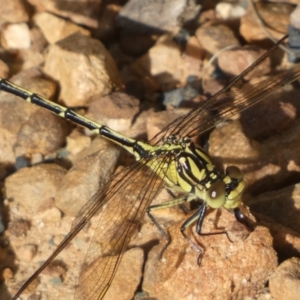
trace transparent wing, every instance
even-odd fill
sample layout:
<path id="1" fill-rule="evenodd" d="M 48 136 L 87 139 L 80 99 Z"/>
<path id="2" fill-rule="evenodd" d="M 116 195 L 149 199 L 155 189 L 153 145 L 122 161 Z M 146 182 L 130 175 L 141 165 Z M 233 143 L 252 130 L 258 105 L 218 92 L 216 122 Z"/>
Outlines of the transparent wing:
<path id="1" fill-rule="evenodd" d="M 164 178 L 170 165 L 170 161 L 174 158 L 170 155 L 161 154 L 152 158 L 145 158 L 136 163 L 113 176 L 109 183 L 105 184 L 99 190 L 80 210 L 72 224 L 72 228 L 55 250 L 41 266 L 22 286 L 12 299 L 16 300 L 27 287 L 53 260 L 69 243 L 94 215 L 100 212 L 99 222 L 88 250 L 80 276 L 79 283 L 75 293 L 76 300 L 102 299 L 111 284 L 123 254 L 126 249 L 132 235 L 136 229 L 147 208 L 157 193 L 164 185 Z"/>
<path id="2" fill-rule="evenodd" d="M 136 230 L 140 220 L 156 194 L 164 184 L 163 178 L 164 174 L 161 173 L 160 164 L 169 165 L 169 161 L 172 157 L 162 156 L 156 157 L 152 160 L 145 159 L 133 167 L 128 169 L 114 176 L 106 190 L 102 190 L 96 195 L 83 207 L 74 221 L 73 228 L 77 227 L 83 220 L 87 220 L 101 208 L 99 222 L 88 250 L 80 276 L 78 286 L 75 293 L 75 299 L 101 299 L 104 295 L 111 283 L 113 279 L 123 254 L 126 249 L 131 237 Z M 157 176 L 157 172 L 160 172 L 161 176 Z M 149 166 L 153 168 L 153 172 Z"/>
<path id="3" fill-rule="evenodd" d="M 150 141 L 151 144 L 155 144 L 159 143 L 167 137 L 171 135 L 175 135 L 181 137 L 195 137 L 207 131 L 223 120 L 231 117 L 237 113 L 260 101 L 271 94 L 277 89 L 296 80 L 300 75 L 300 65 L 297 65 L 293 68 L 254 85 L 246 84 L 242 90 L 238 90 L 228 91 L 241 77 L 240 75 L 233 83 L 226 87 L 199 106 L 193 109 L 187 114 L 177 119 L 167 126 Z M 244 76 L 243 72 L 241 75 Z"/>

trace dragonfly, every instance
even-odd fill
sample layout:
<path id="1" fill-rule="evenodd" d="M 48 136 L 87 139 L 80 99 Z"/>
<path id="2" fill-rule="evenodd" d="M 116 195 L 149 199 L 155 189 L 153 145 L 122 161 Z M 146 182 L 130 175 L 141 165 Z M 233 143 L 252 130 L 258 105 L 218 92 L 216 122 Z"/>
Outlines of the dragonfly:
<path id="1" fill-rule="evenodd" d="M 185 232 L 186 228 L 196 223 L 196 231 L 200 236 L 203 221 L 208 208 L 214 209 L 223 208 L 234 212 L 235 217 L 240 223 L 245 223 L 245 217 L 240 208 L 242 204 L 242 193 L 245 185 L 241 171 L 233 166 L 228 166 L 224 174 L 216 168 L 210 158 L 198 145 L 193 142 L 194 138 L 208 131 L 223 121 L 259 102 L 279 88 L 296 80 L 300 75 L 300 65 L 259 83 L 244 88 L 242 95 L 231 90 L 236 83 L 264 60 L 282 41 L 286 36 L 237 77 L 227 86 L 203 103 L 191 110 L 185 115 L 178 118 L 167 126 L 147 143 L 126 137 L 104 125 L 95 122 L 70 109 L 24 89 L 7 80 L 0 78 L 0 90 L 13 94 L 33 104 L 37 105 L 73 122 L 82 126 L 124 148 L 135 157 L 136 162 L 111 178 L 107 184 L 102 185 L 96 194 L 82 207 L 74 220 L 70 231 L 51 255 L 22 286 L 12 299 L 16 300 L 35 278 L 39 275 L 82 229 L 96 213 L 100 211 L 100 218 L 86 256 L 75 292 L 75 299 L 103 299 L 111 285 L 123 255 L 138 224 L 146 213 L 168 241 L 162 250 L 161 255 L 171 241 L 170 237 L 160 226 L 152 214 L 154 210 L 178 205 L 195 200 L 201 200 L 201 205 L 182 225 L 180 230 L 184 237 L 198 250 L 200 259 L 202 250 L 192 242 Z M 169 191 L 180 191 L 183 195 L 178 198 L 159 205 L 150 205 L 160 188 L 165 188 Z M 209 118 L 206 117 L 206 113 L 220 111 Z"/>

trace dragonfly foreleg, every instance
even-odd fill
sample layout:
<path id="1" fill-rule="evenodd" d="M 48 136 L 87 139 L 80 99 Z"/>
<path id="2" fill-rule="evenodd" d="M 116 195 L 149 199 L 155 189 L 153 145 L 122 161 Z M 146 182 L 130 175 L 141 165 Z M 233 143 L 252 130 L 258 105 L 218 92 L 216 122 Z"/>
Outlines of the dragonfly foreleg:
<path id="1" fill-rule="evenodd" d="M 194 242 L 191 239 L 185 232 L 186 228 L 190 226 L 192 224 L 197 220 L 196 231 L 200 236 L 201 234 L 201 230 L 204 218 L 206 213 L 207 207 L 206 203 L 203 203 L 192 216 L 187 219 L 182 225 L 180 229 L 182 234 L 184 237 L 192 246 L 199 254 L 198 258 L 197 259 L 197 264 L 200 265 L 201 261 L 204 251 Z"/>

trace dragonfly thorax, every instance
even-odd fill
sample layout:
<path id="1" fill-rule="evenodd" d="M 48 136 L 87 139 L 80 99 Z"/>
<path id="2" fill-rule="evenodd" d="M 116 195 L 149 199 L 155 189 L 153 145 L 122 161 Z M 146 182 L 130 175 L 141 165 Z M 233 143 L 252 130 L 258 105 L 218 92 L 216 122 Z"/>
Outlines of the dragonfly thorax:
<path id="1" fill-rule="evenodd" d="M 226 169 L 226 174 L 222 175 L 217 169 L 208 156 L 204 151 L 191 142 L 186 145 L 184 150 L 177 154 L 176 163 L 177 184 L 186 192 L 194 195 L 207 203 L 208 206 L 212 208 L 217 208 L 224 207 L 228 209 L 232 209 L 238 207 L 241 201 L 241 195 L 244 188 L 243 176 L 240 170 L 236 167 L 231 166 Z"/>
<path id="2" fill-rule="evenodd" d="M 181 145 L 182 147 L 186 147 L 187 145 L 191 143 L 191 138 L 187 136 L 182 138 L 175 135 L 169 135 L 164 142 L 164 144 L 173 145 Z"/>

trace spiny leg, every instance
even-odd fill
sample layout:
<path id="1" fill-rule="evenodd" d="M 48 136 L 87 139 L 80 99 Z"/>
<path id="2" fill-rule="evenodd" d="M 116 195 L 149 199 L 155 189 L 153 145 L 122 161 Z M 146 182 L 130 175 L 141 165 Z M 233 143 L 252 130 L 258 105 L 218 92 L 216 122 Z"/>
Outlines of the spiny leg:
<path id="1" fill-rule="evenodd" d="M 203 223 L 207 210 L 207 205 L 204 201 L 195 212 L 192 216 L 191 216 L 181 225 L 180 230 L 183 236 L 192 246 L 199 254 L 197 260 L 197 264 L 200 265 L 204 252 L 196 243 L 192 241 L 190 237 L 186 234 L 185 230 L 190 226 L 197 221 L 196 228 L 196 233 L 203 236 L 209 235 L 224 234 L 228 233 L 224 230 L 222 231 L 205 233 L 201 232 Z M 160 252 L 158 257 L 161 259 L 165 250 L 167 249 L 171 242 L 171 238 L 168 233 L 164 230 L 154 217 L 151 212 L 155 210 L 158 210 L 175 206 L 175 205 L 179 205 L 184 212 L 187 213 L 190 211 L 182 204 L 184 203 L 199 199 L 194 195 L 185 195 L 175 199 L 162 204 L 149 206 L 147 210 L 147 213 L 149 217 L 167 241 Z M 234 212 L 235 216 L 239 222 L 243 223 L 244 216 L 239 209 L 235 209 Z M 170 187 L 165 187 L 170 195 L 175 198 L 175 196 L 172 192 Z"/>
<path id="2" fill-rule="evenodd" d="M 207 209 L 207 207 L 206 203 L 202 203 L 195 213 L 184 222 L 180 228 L 180 230 L 185 239 L 186 239 L 199 254 L 197 261 L 197 264 L 200 265 L 204 251 L 194 242 L 191 239 L 185 232 L 186 228 L 190 226 L 192 224 L 197 220 L 196 231 L 198 235 L 201 235 L 201 232 L 202 226 Z"/>
<path id="3" fill-rule="evenodd" d="M 164 252 L 170 244 L 171 242 L 171 238 L 169 234 L 164 230 L 154 217 L 151 212 L 156 210 L 160 210 L 165 208 L 169 208 L 174 206 L 179 205 L 181 206 L 184 202 L 191 201 L 197 198 L 193 195 L 191 196 L 189 195 L 185 195 L 183 196 L 175 199 L 161 204 L 149 206 L 147 210 L 147 215 L 148 215 L 150 219 L 158 229 L 166 240 L 167 240 L 166 244 L 164 245 L 158 256 L 161 261 Z M 170 195 L 174 197 L 173 193 L 169 191 L 168 187 L 167 190 L 170 194 Z M 193 199 L 188 199 L 191 198 Z"/>
<path id="4" fill-rule="evenodd" d="M 172 192 L 172 190 L 176 190 L 176 189 L 166 186 L 166 188 L 165 186 L 166 190 L 170 196 L 174 199 L 175 199 L 179 198 Z M 181 210 L 187 215 L 190 211 L 191 210 L 187 208 L 184 204 L 181 203 L 178 205 Z M 178 192 L 182 192 L 182 191 L 178 189 Z M 188 202 L 186 201 L 185 201 L 183 202 Z"/>

